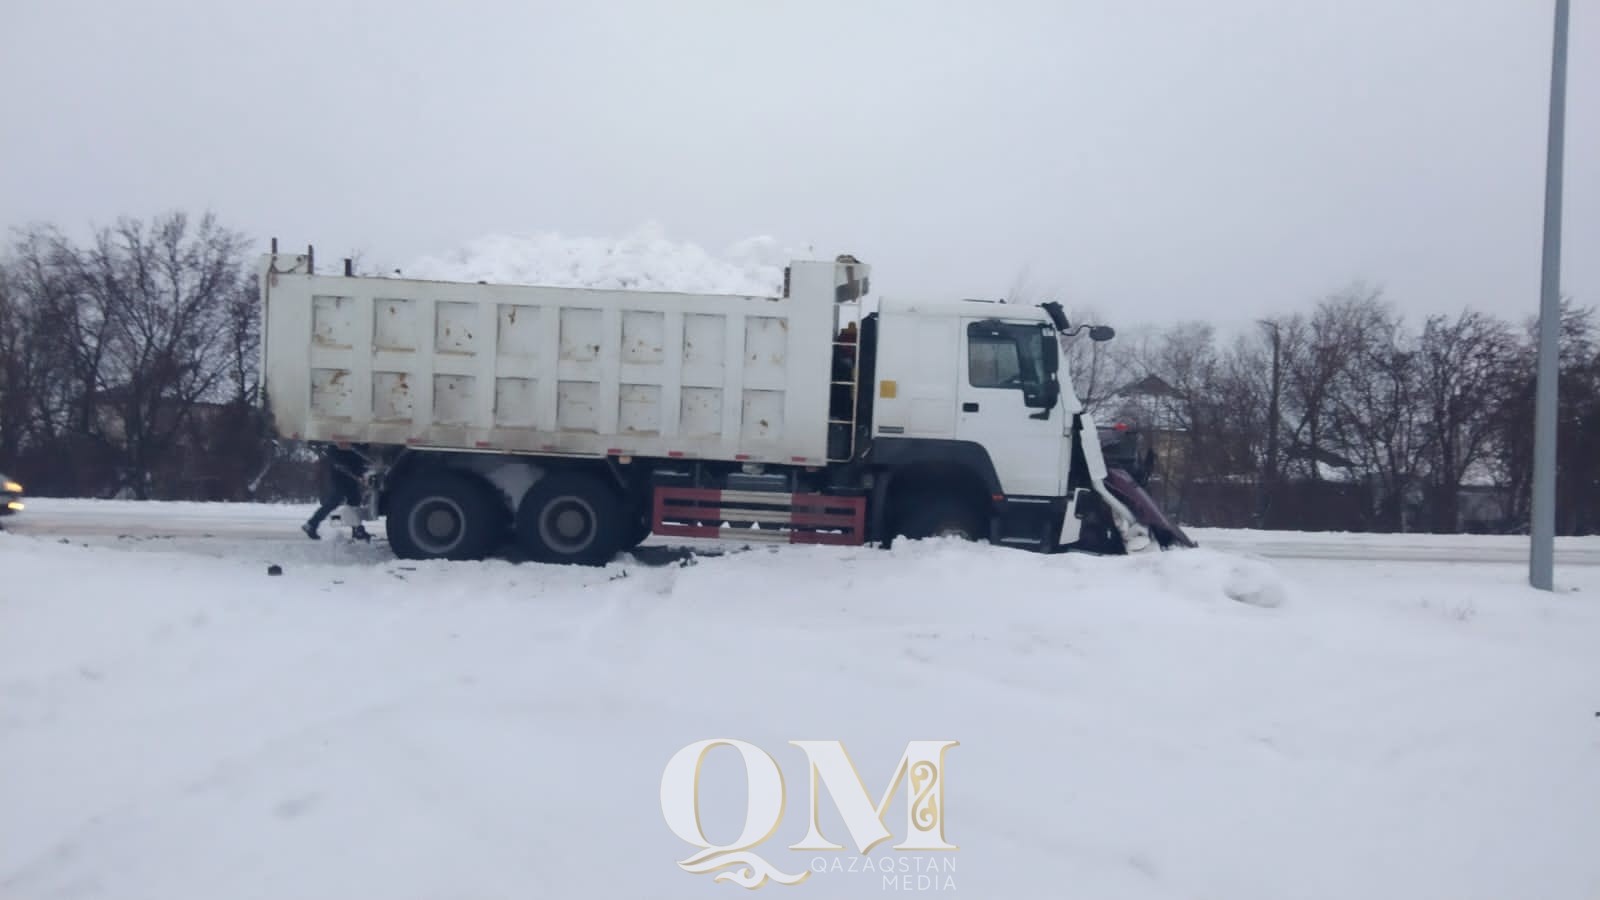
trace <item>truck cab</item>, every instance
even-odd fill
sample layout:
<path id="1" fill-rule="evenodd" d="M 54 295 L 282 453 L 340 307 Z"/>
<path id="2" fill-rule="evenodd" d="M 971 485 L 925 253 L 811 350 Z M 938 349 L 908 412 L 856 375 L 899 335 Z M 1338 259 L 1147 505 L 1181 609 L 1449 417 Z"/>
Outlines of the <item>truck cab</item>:
<path id="1" fill-rule="evenodd" d="M 1160 513 L 1126 473 L 1108 469 L 1100 452 L 1098 433 L 1061 367 L 1065 340 L 1077 339 L 1059 306 L 996 302 L 884 299 L 876 315 L 869 458 L 881 466 L 889 482 L 900 482 L 881 506 L 896 513 L 882 530 L 907 535 L 958 534 L 1046 552 L 1070 549 L 1117 552 L 1192 542 Z M 1110 329 L 1094 328 L 1090 339 L 1109 339 Z"/>

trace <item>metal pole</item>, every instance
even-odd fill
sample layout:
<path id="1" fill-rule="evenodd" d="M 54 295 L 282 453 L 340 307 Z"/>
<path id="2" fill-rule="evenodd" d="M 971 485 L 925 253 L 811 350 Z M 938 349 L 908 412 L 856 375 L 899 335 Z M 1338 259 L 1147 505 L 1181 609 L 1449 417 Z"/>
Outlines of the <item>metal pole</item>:
<path id="1" fill-rule="evenodd" d="M 1281 379 L 1280 348 L 1281 336 L 1279 322 L 1267 320 L 1257 320 L 1259 324 L 1272 331 L 1272 357 L 1267 439 L 1265 464 L 1257 493 L 1256 528 L 1265 528 L 1266 517 L 1278 478 L 1278 437 L 1280 413 L 1280 391 Z"/>
<path id="2" fill-rule="evenodd" d="M 1530 584 L 1537 589 L 1553 590 L 1553 581 L 1556 481 L 1560 310 L 1560 248 L 1566 66 L 1569 0 L 1556 0 L 1547 153 L 1544 234 L 1539 327 L 1533 490 L 1531 517 Z"/>

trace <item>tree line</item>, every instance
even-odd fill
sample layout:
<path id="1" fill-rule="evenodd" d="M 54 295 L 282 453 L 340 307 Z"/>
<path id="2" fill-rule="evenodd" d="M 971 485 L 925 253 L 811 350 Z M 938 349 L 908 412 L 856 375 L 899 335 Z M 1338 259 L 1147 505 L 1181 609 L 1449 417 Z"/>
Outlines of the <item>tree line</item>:
<path id="1" fill-rule="evenodd" d="M 271 454 L 284 452 L 272 445 L 254 401 L 259 379 L 260 314 L 248 240 L 209 214 L 198 218 L 176 211 L 142 221 L 126 217 L 78 242 L 48 224 L 18 229 L 0 257 L 0 468 L 36 495 L 224 500 L 307 495 L 310 481 L 303 464 L 291 463 L 275 471 L 262 490 L 250 490 Z"/>
<path id="2" fill-rule="evenodd" d="M 1143 431 L 1159 450 L 1151 486 L 1168 509 L 1190 524 L 1323 530 L 1525 532 L 1530 518 L 1537 322 L 1516 322 L 1479 310 L 1428 316 L 1412 324 L 1380 290 L 1357 284 L 1310 304 L 1309 309 L 1259 320 L 1241 333 L 1225 337 L 1207 322 L 1182 322 L 1138 333 L 1104 346 L 1074 345 L 1071 355 L 1078 383 L 1097 419 L 1122 421 Z M 1600 334 L 1593 310 L 1568 301 L 1563 304 L 1560 352 L 1557 530 L 1564 534 L 1600 533 Z"/>
<path id="3" fill-rule="evenodd" d="M 1355 284 L 1296 311 L 1260 320 L 1241 334 L 1224 335 L 1210 322 L 1188 321 L 1124 333 L 1109 344 L 1074 341 L 1065 360 L 1078 393 L 1100 421 L 1126 423 L 1156 450 L 1151 490 L 1178 520 L 1196 525 L 1393 531 L 1526 530 L 1531 492 L 1535 326 L 1473 309 L 1409 322 L 1379 290 Z M 215 219 L 172 211 L 146 220 L 123 219 L 76 241 L 49 224 L 17 229 L 0 255 L 0 468 L 40 495 L 223 500 L 309 498 L 313 482 L 303 449 L 276 444 L 254 402 L 259 382 L 260 313 L 250 240 Z M 1563 305 L 1557 529 L 1567 534 L 1600 532 L 1600 332 L 1594 310 Z"/>

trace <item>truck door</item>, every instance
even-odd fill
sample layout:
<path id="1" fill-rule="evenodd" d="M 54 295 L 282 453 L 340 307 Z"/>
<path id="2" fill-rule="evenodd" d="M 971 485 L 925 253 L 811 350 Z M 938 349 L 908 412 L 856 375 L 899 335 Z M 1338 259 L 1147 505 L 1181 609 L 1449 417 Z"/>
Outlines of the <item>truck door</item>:
<path id="1" fill-rule="evenodd" d="M 1058 347 L 1054 329 L 1046 323 L 977 319 L 963 321 L 964 355 L 957 394 L 959 405 L 957 437 L 986 447 L 1006 495 L 1059 497 L 1062 492 L 1059 460 L 1063 439 L 1063 413 L 1060 407 Z"/>

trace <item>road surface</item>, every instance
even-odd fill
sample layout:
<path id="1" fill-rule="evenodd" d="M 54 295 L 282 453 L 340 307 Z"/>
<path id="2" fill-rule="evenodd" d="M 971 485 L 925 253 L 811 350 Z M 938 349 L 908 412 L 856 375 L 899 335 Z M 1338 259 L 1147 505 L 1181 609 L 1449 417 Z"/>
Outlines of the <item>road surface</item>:
<path id="1" fill-rule="evenodd" d="M 261 548 L 311 543 L 297 529 L 313 509 L 312 505 L 104 501 L 33 498 L 23 513 L 0 521 L 0 526 L 20 534 L 90 543 L 125 542 L 181 543 L 184 549 L 225 556 L 243 545 Z M 1190 529 L 1190 533 L 1204 546 L 1231 553 L 1277 559 L 1490 564 L 1526 563 L 1529 539 L 1519 536 L 1443 535 L 1410 534 L 1404 535 L 1256 531 L 1222 529 Z M 1557 539 L 1556 563 L 1561 566 L 1600 566 L 1600 537 Z M 645 546 L 659 552 L 691 543 L 703 551 L 705 543 L 651 539 Z M 323 527 L 330 543 L 346 540 L 348 533 L 332 521 Z M 382 541 L 382 522 L 368 525 Z"/>

